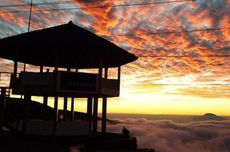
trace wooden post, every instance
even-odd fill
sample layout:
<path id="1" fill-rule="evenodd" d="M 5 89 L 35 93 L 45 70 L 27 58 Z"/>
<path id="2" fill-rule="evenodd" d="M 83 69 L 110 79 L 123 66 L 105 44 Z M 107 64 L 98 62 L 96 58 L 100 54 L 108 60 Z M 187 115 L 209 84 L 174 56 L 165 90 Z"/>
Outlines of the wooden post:
<path id="1" fill-rule="evenodd" d="M 43 99 L 43 105 L 46 107 L 48 104 L 48 96 L 44 96 Z"/>
<path id="2" fill-rule="evenodd" d="M 17 77 L 17 73 L 18 63 L 17 61 L 14 61 L 14 70 L 13 74 L 16 78 Z"/>
<path id="3" fill-rule="evenodd" d="M 23 103 L 24 107 L 23 124 L 23 132 L 26 133 L 27 125 L 28 120 L 29 122 L 30 116 L 30 110 L 31 102 L 30 104 L 31 100 L 31 95 L 28 93 L 24 95 L 24 105 Z"/>
<path id="4" fill-rule="evenodd" d="M 43 66 L 41 64 L 40 69 L 40 73 L 43 73 Z"/>
<path id="5" fill-rule="evenodd" d="M 120 86 L 121 74 L 121 67 L 119 65 L 118 70 L 118 85 L 119 89 L 118 90 L 120 95 Z"/>
<path id="6" fill-rule="evenodd" d="M 71 100 L 71 121 L 72 121 L 76 120 L 73 118 L 75 118 L 74 113 L 75 115 L 74 106 L 74 97 L 72 97 Z"/>
<path id="7" fill-rule="evenodd" d="M 68 98 L 66 97 L 64 97 L 64 102 L 63 107 L 64 105 L 63 110 L 63 120 L 66 121 L 67 119 L 67 110 L 68 102 Z"/>
<path id="8" fill-rule="evenodd" d="M 106 126 L 107 112 L 107 97 L 105 96 L 103 97 L 102 106 L 102 133 L 105 134 L 106 132 Z M 105 68 L 104 78 L 107 79 L 108 77 L 108 68 Z"/>
<path id="9" fill-rule="evenodd" d="M 99 95 L 101 92 L 101 86 L 102 80 L 103 66 L 103 61 L 101 58 L 100 66 L 98 70 L 99 78 L 99 82 L 98 86 L 99 90 Z"/>
<path id="10" fill-rule="evenodd" d="M 2 131 L 2 127 L 4 126 L 4 113 L 5 109 L 4 111 L 5 100 L 6 92 L 5 88 L 1 88 L 0 103 L 0 135 Z"/>
<path id="11" fill-rule="evenodd" d="M 52 132 L 53 136 L 56 136 L 56 127 L 58 119 L 58 96 L 59 95 L 55 94 L 54 101 L 54 107 L 53 122 L 53 134 Z M 54 71 L 54 82 L 57 82 L 57 78 L 58 68 L 59 67 L 55 66 Z M 58 56 L 56 56 L 56 63 L 58 60 Z"/>
<path id="12" fill-rule="evenodd" d="M 107 97 L 103 97 L 102 106 L 102 133 L 105 134 L 106 132 L 106 127 L 107 113 Z"/>
<path id="13" fill-rule="evenodd" d="M 92 130 L 92 99 L 93 98 L 89 97 L 87 99 L 87 118 L 89 125 L 90 133 Z"/>
<path id="14" fill-rule="evenodd" d="M 55 96 L 54 101 L 54 110 L 53 123 L 53 136 L 56 136 L 56 128 L 58 117 L 58 96 Z"/>
<path id="15" fill-rule="evenodd" d="M 67 113 L 68 101 L 68 97 L 64 97 L 64 103 L 63 107 L 64 105 L 63 110 L 63 120 L 66 121 L 67 119 Z M 70 68 L 67 68 L 67 72 L 70 72 Z"/>
<path id="16" fill-rule="evenodd" d="M 23 66 L 23 70 L 25 73 L 26 69 L 26 64 L 24 62 Z"/>
<path id="17" fill-rule="evenodd" d="M 97 123 L 98 119 L 97 121 L 98 113 L 98 97 L 94 97 L 94 101 L 93 112 L 93 133 L 96 134 L 97 132 Z"/>
<path id="18" fill-rule="evenodd" d="M 48 100 L 48 96 L 44 95 L 46 96 L 43 96 L 43 108 L 44 112 L 43 117 L 46 121 L 47 114 L 47 110 Z"/>

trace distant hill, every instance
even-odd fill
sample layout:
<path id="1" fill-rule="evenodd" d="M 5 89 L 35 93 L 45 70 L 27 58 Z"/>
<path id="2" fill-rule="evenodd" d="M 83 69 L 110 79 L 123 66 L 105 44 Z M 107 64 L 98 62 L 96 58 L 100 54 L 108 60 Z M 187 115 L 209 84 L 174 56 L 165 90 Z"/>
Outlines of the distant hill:
<path id="1" fill-rule="evenodd" d="M 46 106 L 42 104 L 35 101 L 30 101 L 30 104 L 29 115 L 31 119 L 40 119 L 53 120 L 54 110 L 52 107 Z M 17 119 L 22 119 L 23 110 L 25 106 L 26 102 L 22 99 L 14 98 L 10 98 L 8 99 L 9 101 L 7 107 L 7 114 L 6 116 L 8 121 L 13 121 Z M 86 113 L 78 112 L 75 111 L 75 120 L 87 120 L 87 115 Z M 71 111 L 67 111 L 67 119 L 70 119 L 71 115 Z M 59 117 L 63 112 L 63 110 L 59 110 Z"/>
<path id="2" fill-rule="evenodd" d="M 193 119 L 195 121 L 203 121 L 214 120 L 218 121 L 225 120 L 225 118 L 221 117 L 211 113 L 207 113 L 201 116 L 194 116 Z"/>

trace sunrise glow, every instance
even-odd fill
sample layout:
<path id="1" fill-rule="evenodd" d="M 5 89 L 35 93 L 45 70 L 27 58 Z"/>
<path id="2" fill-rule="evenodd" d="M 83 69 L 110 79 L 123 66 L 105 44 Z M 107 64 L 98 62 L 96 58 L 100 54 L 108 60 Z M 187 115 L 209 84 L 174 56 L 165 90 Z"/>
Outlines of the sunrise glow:
<path id="1" fill-rule="evenodd" d="M 134 4 L 141 4 L 145 2 L 144 0 L 118 0 L 114 1 L 108 0 L 89 2 L 85 2 L 76 0 L 71 2 L 55 5 L 34 5 L 31 24 L 31 30 L 36 30 L 61 24 L 66 23 L 71 20 L 76 24 L 97 34 L 112 42 L 139 57 L 138 60 L 125 66 L 122 68 L 121 91 L 119 98 L 110 99 L 108 105 L 108 113 L 131 113 L 154 114 L 184 114 L 188 115 L 192 114 L 197 115 L 209 112 L 221 115 L 230 115 L 230 51 L 230 1 L 226 0 L 213 1 L 215 0 L 202 0 L 154 4 L 157 0 L 148 1 L 153 4 L 131 6 Z M 23 6 L 19 7 L 4 7 L 0 8 L 0 36 L 1 38 L 26 32 L 28 23 L 28 6 Z M 2 59 L 0 70 L 10 72 L 13 68 L 12 62 L 7 60 Z M 86 106 L 85 101 L 78 99 L 76 103 L 75 109 L 79 111 L 86 111 Z M 26 1 L 20 0 L 8 1 L 10 0 L 1 0 L 1 5 L 16 4 L 27 4 Z M 10 75 L 1 75 L 1 82 L 6 85 Z M 29 66 L 28 69 L 35 69 L 38 67 Z M 47 11 L 50 9 L 61 9 L 56 11 Z M 23 12 L 12 12 L 14 9 Z M 53 102 L 51 99 L 49 105 L 52 106 Z M 32 98 L 40 101 L 39 97 Z M 35 2 L 49 2 L 40 0 Z M 115 75 L 112 70 L 111 76 Z M 62 103 L 58 108 L 62 108 Z M 45 8 L 46 11 L 40 11 Z"/>

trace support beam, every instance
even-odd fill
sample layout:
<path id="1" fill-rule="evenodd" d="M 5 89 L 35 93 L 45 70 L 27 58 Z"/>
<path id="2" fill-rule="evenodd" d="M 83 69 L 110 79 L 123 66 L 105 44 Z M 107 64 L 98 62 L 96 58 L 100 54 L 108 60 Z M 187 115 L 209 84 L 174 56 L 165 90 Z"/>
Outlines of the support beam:
<path id="1" fill-rule="evenodd" d="M 102 133 L 105 134 L 106 132 L 106 127 L 107 113 L 107 97 L 103 97 L 102 106 Z"/>
<path id="2" fill-rule="evenodd" d="M 54 100 L 54 107 L 53 122 L 53 130 L 52 135 L 55 136 L 56 136 L 56 128 L 58 127 L 56 127 L 58 119 L 58 97 L 59 96 L 55 95 Z M 54 71 L 55 77 L 54 78 L 54 82 L 58 81 L 57 80 L 58 67 L 56 66 L 55 65 Z M 58 54 L 56 57 L 56 62 L 58 62 Z"/>
<path id="3" fill-rule="evenodd" d="M 107 96 L 103 97 L 102 106 L 102 130 L 101 130 L 104 135 L 106 132 L 106 127 L 107 113 L 107 97 L 105 97 Z M 105 68 L 104 74 L 104 78 L 107 79 L 108 77 L 108 68 Z"/>
<path id="4" fill-rule="evenodd" d="M 64 97 L 64 101 L 63 114 L 63 120 L 66 121 L 67 119 L 67 113 L 68 101 L 68 97 Z M 70 72 L 71 71 L 70 68 L 67 68 L 67 72 Z"/>
<path id="5" fill-rule="evenodd" d="M 93 98 L 89 97 L 87 99 L 87 119 L 89 124 L 90 132 L 92 132 L 92 99 Z"/>
<path id="6" fill-rule="evenodd" d="M 118 83 L 119 91 L 118 89 L 120 95 L 120 86 L 121 74 L 121 67 L 119 65 L 118 70 L 118 77 L 117 75 L 118 79 Z"/>
<path id="7" fill-rule="evenodd" d="M 14 61 L 14 70 L 13 74 L 16 78 L 17 77 L 17 73 L 18 63 L 17 61 Z"/>
<path id="8" fill-rule="evenodd" d="M 74 107 L 74 97 L 72 97 L 71 100 L 71 121 L 74 121 L 75 116 L 73 115 L 75 114 Z"/>
<path id="9" fill-rule="evenodd" d="M 43 73 L 43 66 L 41 64 L 40 69 L 40 73 Z"/>
<path id="10" fill-rule="evenodd" d="M 53 136 L 56 136 L 56 127 L 58 119 L 58 96 L 55 96 L 54 101 L 54 108 L 53 121 Z"/>
<path id="11" fill-rule="evenodd" d="M 98 119 L 97 121 L 98 113 L 98 99 L 96 96 L 94 99 L 93 114 L 93 133 L 96 134 L 97 133 L 97 129 Z"/>
<path id="12" fill-rule="evenodd" d="M 48 96 L 43 96 L 43 106 L 44 110 L 43 108 L 44 112 L 44 115 L 43 116 L 45 120 L 47 116 L 46 117 L 47 112 L 48 98 Z"/>
<path id="13" fill-rule="evenodd" d="M 63 111 L 63 120 L 66 121 L 67 119 L 67 110 L 68 102 L 68 98 L 66 97 L 64 97 Z"/>
<path id="14" fill-rule="evenodd" d="M 5 110 L 4 109 L 6 92 L 5 88 L 1 88 L 0 103 L 0 135 L 2 131 L 2 127 L 4 126 L 4 112 Z"/>
<path id="15" fill-rule="evenodd" d="M 100 65 L 98 69 L 98 73 L 99 77 L 98 86 L 99 93 L 101 93 L 102 86 L 102 82 L 103 68 L 103 60 L 101 57 L 100 64 Z"/>
<path id="16" fill-rule="evenodd" d="M 23 129 L 23 132 L 26 133 L 27 122 L 29 121 L 30 117 L 30 110 L 31 102 L 30 104 L 31 100 L 31 95 L 29 94 L 25 94 L 24 97 L 24 104 L 23 102 L 24 107 L 23 122 L 23 127 L 22 125 Z"/>
<path id="17" fill-rule="evenodd" d="M 25 73 L 26 69 L 26 63 L 24 63 L 23 66 L 23 70 Z"/>

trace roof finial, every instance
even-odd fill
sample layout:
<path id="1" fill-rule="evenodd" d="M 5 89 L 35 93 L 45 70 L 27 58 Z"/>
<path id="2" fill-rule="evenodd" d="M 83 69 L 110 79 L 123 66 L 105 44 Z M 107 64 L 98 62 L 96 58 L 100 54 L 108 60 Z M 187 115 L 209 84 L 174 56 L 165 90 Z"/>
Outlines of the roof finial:
<path id="1" fill-rule="evenodd" d="M 73 24 L 72 20 L 70 20 L 68 24 Z"/>

